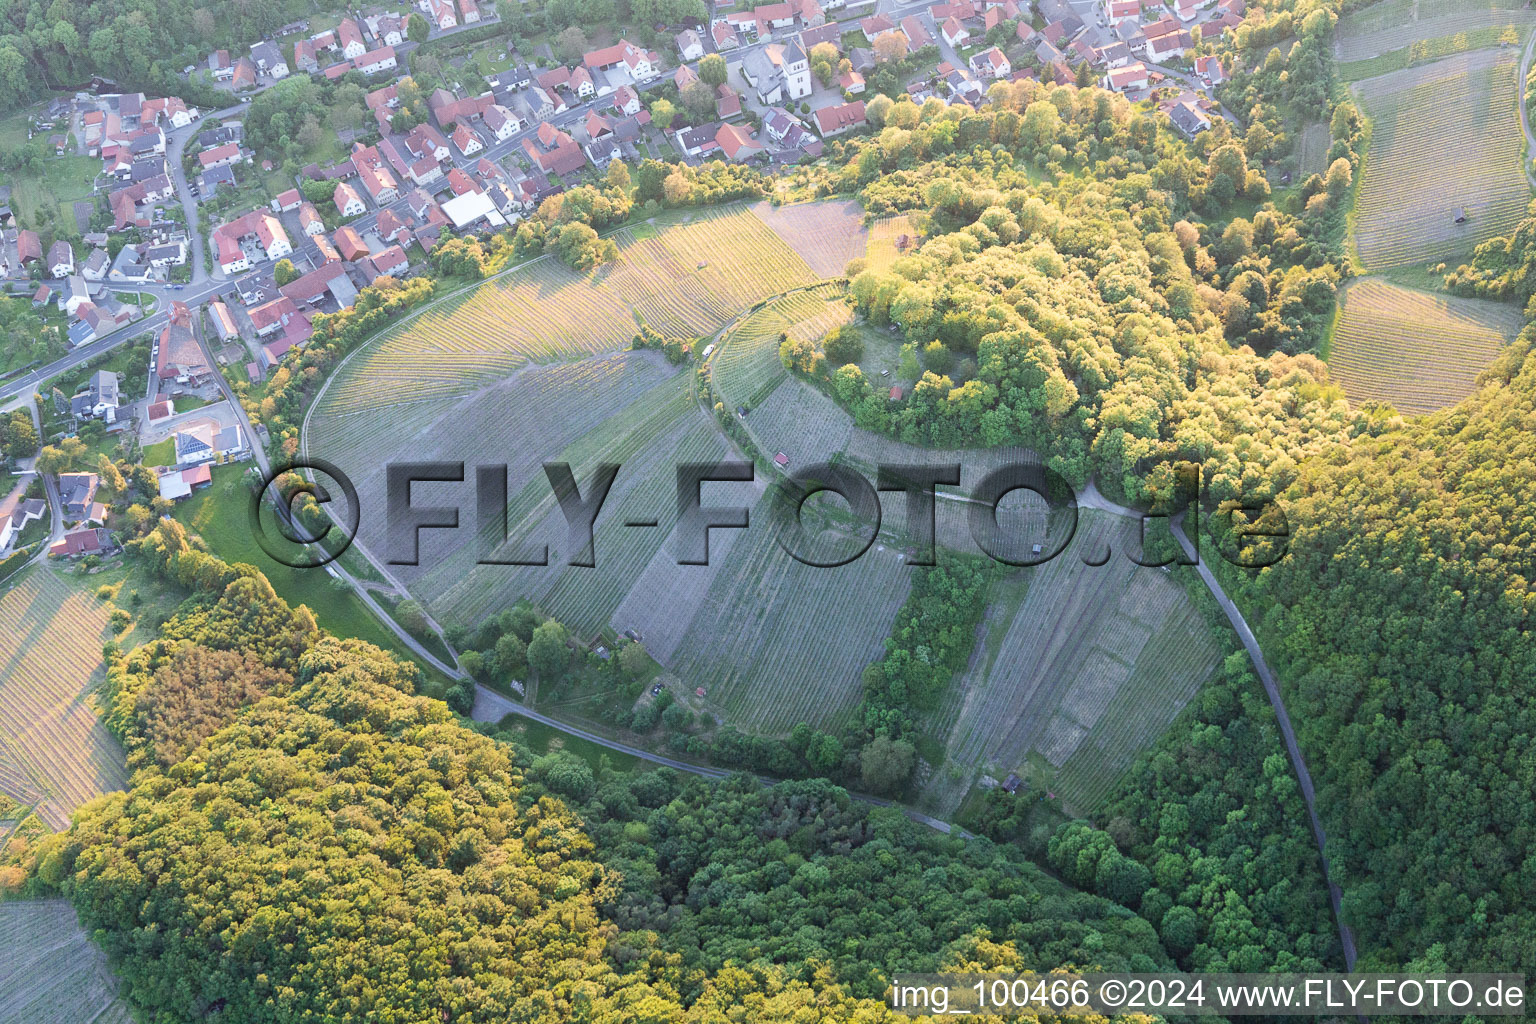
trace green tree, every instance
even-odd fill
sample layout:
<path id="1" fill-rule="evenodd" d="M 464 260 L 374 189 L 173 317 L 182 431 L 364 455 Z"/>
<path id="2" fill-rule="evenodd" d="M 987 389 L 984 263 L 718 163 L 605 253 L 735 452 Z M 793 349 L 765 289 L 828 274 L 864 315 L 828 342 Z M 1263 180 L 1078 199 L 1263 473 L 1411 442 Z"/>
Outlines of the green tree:
<path id="1" fill-rule="evenodd" d="M 873 792 L 879 794 L 894 793 L 908 782 L 915 766 L 916 752 L 912 744 L 904 740 L 892 740 L 888 735 L 880 734 L 863 747 L 860 753 L 860 765 L 863 782 Z"/>
<path id="2" fill-rule="evenodd" d="M 697 72 L 700 79 L 712 88 L 717 88 L 726 82 L 728 73 L 727 63 L 724 57 L 718 54 L 712 53 L 701 58 L 697 67 Z"/>
<path id="3" fill-rule="evenodd" d="M 419 12 L 412 12 L 407 20 L 406 29 L 407 38 L 419 44 L 424 42 L 429 38 L 430 28 L 425 18 Z"/>
<path id="4" fill-rule="evenodd" d="M 550 619 L 539 625 L 534 631 L 527 648 L 527 660 L 530 667 L 543 681 L 561 678 L 569 664 L 570 656 L 565 628 L 556 620 Z"/>
<path id="5" fill-rule="evenodd" d="M 284 258 L 276 262 L 273 271 L 275 285 L 280 288 L 290 283 L 299 277 L 299 273 L 290 259 Z"/>

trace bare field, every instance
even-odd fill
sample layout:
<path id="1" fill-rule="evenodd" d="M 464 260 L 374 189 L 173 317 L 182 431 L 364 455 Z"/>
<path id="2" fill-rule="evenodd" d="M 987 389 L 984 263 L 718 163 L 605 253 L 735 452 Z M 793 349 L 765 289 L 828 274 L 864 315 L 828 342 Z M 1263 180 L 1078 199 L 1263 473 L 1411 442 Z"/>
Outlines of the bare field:
<path id="1" fill-rule="evenodd" d="M 856 200 L 805 203 L 776 207 L 766 202 L 754 205 L 751 210 L 790 246 L 820 276 L 830 278 L 843 276 L 848 262 L 865 254 L 869 232 L 862 223 L 863 209 Z"/>
<path id="2" fill-rule="evenodd" d="M 94 946 L 80 926 L 73 908 L 64 898 L 40 901 L 16 901 L 0 903 L 0 948 L 6 952 L 0 959 L 0 1024 L 130 1024 L 132 1017 L 118 995 L 118 982 L 109 969 L 104 955 Z"/>
<path id="3" fill-rule="evenodd" d="M 122 749 L 100 721 L 94 692 L 102 680 L 101 645 L 111 637 L 107 607 L 64 581 L 48 566 L 34 568 L 0 597 L 0 706 L 0 790 L 20 802 L 35 806 L 40 817 L 54 830 L 66 829 L 73 809 L 101 793 L 125 788 L 127 778 Z"/>
<path id="4" fill-rule="evenodd" d="M 1366 278 L 1353 281 L 1341 292 L 1341 312 L 1328 362 L 1331 376 L 1343 386 L 1351 402 L 1387 401 L 1406 413 L 1423 413 L 1450 406 L 1473 392 L 1476 378 L 1522 326 L 1517 308 L 1490 301 L 1433 295 Z"/>

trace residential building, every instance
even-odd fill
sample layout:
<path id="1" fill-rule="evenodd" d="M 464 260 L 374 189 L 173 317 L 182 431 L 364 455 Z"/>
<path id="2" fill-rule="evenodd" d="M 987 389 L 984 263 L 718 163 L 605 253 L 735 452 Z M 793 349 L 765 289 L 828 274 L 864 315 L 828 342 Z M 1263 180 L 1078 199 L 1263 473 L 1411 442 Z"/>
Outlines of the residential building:
<path id="1" fill-rule="evenodd" d="M 592 71 L 601 71 L 619 67 L 625 68 L 635 81 L 643 81 L 653 77 L 659 69 L 659 56 L 653 52 L 645 50 L 622 38 L 614 45 L 585 53 L 583 60 L 585 67 Z"/>
<path id="2" fill-rule="evenodd" d="M 863 101 L 847 103 L 824 108 L 814 111 L 814 117 L 819 134 L 825 139 L 864 127 L 867 123 L 865 115 L 865 105 Z"/>
<path id="3" fill-rule="evenodd" d="M 65 278 L 75 273 L 75 264 L 73 252 L 69 243 L 61 239 L 55 242 L 50 246 L 46 262 L 50 275 L 54 278 Z"/>
<path id="4" fill-rule="evenodd" d="M 174 379 L 181 383 L 200 382 L 212 373 L 194 332 L 193 319 L 189 308 L 182 302 L 173 300 L 169 322 L 159 335 L 156 362 L 156 375 L 162 382 Z"/>
<path id="5" fill-rule="evenodd" d="M 458 22 L 453 0 L 426 0 L 429 22 L 441 31 L 456 27 Z"/>
<path id="6" fill-rule="evenodd" d="M 301 229 L 306 236 L 312 237 L 323 233 L 324 229 L 323 220 L 316 207 L 312 203 L 306 202 L 300 206 L 297 216 Z"/>
<path id="7" fill-rule="evenodd" d="M 337 185 L 333 193 L 333 202 L 339 214 L 344 218 L 356 217 L 366 212 L 366 204 L 354 188 L 343 181 Z"/>
<path id="8" fill-rule="evenodd" d="M 342 56 L 348 59 L 360 57 L 368 48 L 365 42 L 361 27 L 352 17 L 342 18 L 336 29 L 336 40 Z"/>
<path id="9" fill-rule="evenodd" d="M 354 62 L 357 69 L 366 75 L 373 75 L 396 69 L 398 65 L 395 48 L 391 45 L 386 45 L 375 50 L 369 51 L 359 56 Z"/>
<path id="10" fill-rule="evenodd" d="M 693 61 L 702 58 L 705 54 L 705 48 L 699 32 L 690 28 L 678 33 L 674 38 L 682 61 Z"/>
<path id="11" fill-rule="evenodd" d="M 1144 90 L 1149 87 L 1149 71 L 1143 63 L 1135 62 L 1122 67 L 1110 70 L 1102 79 L 1103 88 L 1111 91 L 1122 92 Z"/>

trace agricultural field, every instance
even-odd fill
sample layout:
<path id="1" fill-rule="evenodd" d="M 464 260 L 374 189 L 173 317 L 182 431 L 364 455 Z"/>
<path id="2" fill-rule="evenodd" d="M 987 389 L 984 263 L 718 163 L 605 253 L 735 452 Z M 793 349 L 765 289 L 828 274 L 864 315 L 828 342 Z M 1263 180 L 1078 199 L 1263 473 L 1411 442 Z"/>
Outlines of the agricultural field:
<path id="1" fill-rule="evenodd" d="M 911 570 L 897 550 L 878 543 L 853 563 L 835 568 L 815 568 L 798 562 L 779 547 L 772 530 L 764 523 L 755 525 L 726 552 L 669 666 L 688 683 L 706 685 L 708 702 L 724 711 L 723 719 L 748 731 L 782 736 L 801 720 L 826 731 L 838 731 L 860 698 L 862 669 L 879 657 L 896 615 L 911 588 Z"/>
<path id="2" fill-rule="evenodd" d="M 820 277 L 842 277 L 848 262 L 865 255 L 868 233 L 862 222 L 863 210 L 857 201 L 801 203 L 776 207 L 766 202 L 755 204 L 751 210 L 790 246 Z"/>
<path id="3" fill-rule="evenodd" d="M 434 402 L 494 383 L 527 364 L 567 361 L 627 348 L 641 319 L 663 334 L 687 336 L 712 335 L 757 299 L 819 280 L 819 276 L 759 218 L 744 207 L 691 213 L 691 220 L 647 233 L 625 227 L 615 235 L 620 255 L 618 262 L 581 277 L 549 258 L 542 258 L 404 319 L 396 329 L 367 346 L 337 374 L 316 412 L 338 415 L 407 403 Z"/>
<path id="4" fill-rule="evenodd" d="M 1419 68 L 1376 77 L 1354 86 L 1372 120 L 1372 138 L 1357 206 L 1356 243 L 1361 263 L 1370 271 L 1418 262 L 1430 263 L 1465 256 L 1481 241 L 1513 230 L 1530 200 L 1530 190 L 1521 169 L 1522 135 L 1518 122 L 1516 54 L 1506 51 L 1481 51 Z M 1468 221 L 1454 223 L 1463 208 Z"/>
<path id="5" fill-rule="evenodd" d="M 6 951 L 0 959 L 0 1024 L 31 1024 L 45 1021 L 49 1024 L 131 1024 L 132 1016 L 118 994 L 118 982 L 109 969 L 105 957 L 80 926 L 74 909 L 65 899 L 0 902 L 0 948 Z"/>
<path id="6" fill-rule="evenodd" d="M 35 806 L 36 813 L 55 831 L 68 828 L 70 813 L 81 804 L 105 792 L 125 788 L 127 778 L 122 749 L 100 721 L 95 692 L 102 681 L 101 648 L 112 637 L 107 606 L 73 586 L 49 566 L 31 568 L 0 596 L 0 661 L 6 668 L 0 675 L 0 791 L 21 803 Z"/>
<path id="7" fill-rule="evenodd" d="M 829 284 L 789 294 L 758 309 L 725 332 L 717 343 L 718 351 L 711 362 L 711 377 L 716 388 L 730 408 L 745 405 L 750 410 L 765 400 L 788 374 L 779 357 L 780 337 L 785 334 L 815 340 L 824 336 L 835 326 L 848 320 L 853 312 L 844 300 L 842 286 Z"/>
<path id="8" fill-rule="evenodd" d="M 1334 56 L 1343 65 L 1379 57 L 1398 51 L 1408 51 L 1419 43 L 1432 44 L 1424 49 L 1451 47 L 1446 53 L 1471 49 L 1470 41 L 1494 29 L 1494 42 L 1505 27 L 1514 26 L 1522 34 L 1536 19 L 1536 13 L 1524 8 L 1522 0 L 1505 0 L 1501 3 L 1476 3 L 1422 0 L 1384 0 L 1379 3 L 1347 13 L 1339 19 L 1335 32 Z M 1466 36 L 1468 44 L 1456 45 L 1456 36 Z"/>
<path id="9" fill-rule="evenodd" d="M 880 218 L 870 225 L 866 254 L 867 268 L 877 270 L 887 269 L 901 254 L 900 246 L 903 238 L 907 239 L 907 248 L 911 247 L 920 239 L 909 215 L 899 214 Z"/>
<path id="10" fill-rule="evenodd" d="M 1528 24 L 1499 23 L 1441 35 L 1416 38 L 1409 44 L 1368 57 L 1338 64 L 1339 77 L 1346 81 L 1358 81 L 1461 53 L 1500 46 L 1515 47 L 1521 39 Z M 1419 23 L 1421 28 L 1432 32 L 1431 23 Z"/>
<path id="11" fill-rule="evenodd" d="M 1473 392 L 1476 378 L 1518 330 L 1522 323 L 1517 308 L 1494 302 L 1429 294 L 1368 278 L 1354 281 L 1341 293 L 1341 312 L 1328 360 L 1331 376 L 1344 387 L 1351 402 L 1388 401 L 1404 413 L 1425 413 L 1451 405 Z"/>
<path id="12" fill-rule="evenodd" d="M 1140 752 L 1160 735 L 1215 668 L 1221 651 L 1172 574 L 1132 563 L 1125 554 L 1139 549 L 1138 520 L 1084 510 L 1073 542 L 1061 555 L 1041 566 L 1016 570 L 992 586 L 990 604 L 972 661 L 928 723 L 928 731 L 945 744 L 946 762 L 931 780 L 926 798 L 938 812 L 952 813 L 979 772 L 1001 778 L 1012 770 L 1029 776 L 1079 814 L 1091 811 Z M 1082 560 L 1101 558 L 1107 546 L 1113 552 L 1107 563 L 1095 568 Z"/>

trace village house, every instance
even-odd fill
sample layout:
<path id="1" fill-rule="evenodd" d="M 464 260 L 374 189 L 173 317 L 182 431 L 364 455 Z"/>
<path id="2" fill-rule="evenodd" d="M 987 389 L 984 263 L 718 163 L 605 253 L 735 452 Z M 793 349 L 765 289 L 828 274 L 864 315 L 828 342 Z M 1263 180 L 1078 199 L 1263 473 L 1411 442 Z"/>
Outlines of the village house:
<path id="1" fill-rule="evenodd" d="M 1139 61 L 1122 67 L 1110 70 L 1102 79 L 1103 86 L 1106 90 L 1124 93 L 1128 91 L 1145 90 L 1150 85 L 1148 69 Z"/>
<path id="2" fill-rule="evenodd" d="M 854 102 L 837 105 L 816 110 L 814 116 L 818 133 L 824 138 L 829 138 L 866 126 L 865 107 L 863 100 Z"/>
<path id="3" fill-rule="evenodd" d="M 290 70 L 280 51 L 274 43 L 265 40 L 251 46 L 251 59 L 258 71 L 275 79 L 282 79 L 289 74 Z"/>
<path id="4" fill-rule="evenodd" d="M 62 539 L 50 546 L 49 556 L 59 558 L 71 558 L 107 554 L 114 550 L 110 531 L 103 528 L 88 528 L 65 533 Z"/>
<path id="5" fill-rule="evenodd" d="M 52 277 L 58 279 L 67 277 L 75 273 L 75 264 L 73 252 L 69 243 L 61 239 L 54 242 L 49 249 L 46 264 Z"/>
<path id="6" fill-rule="evenodd" d="M 1011 64 L 1000 48 L 994 46 L 989 49 L 972 55 L 969 62 L 972 71 L 981 78 L 994 79 L 1003 79 L 1010 75 L 1012 70 Z"/>
<path id="7" fill-rule="evenodd" d="M 59 473 L 57 479 L 64 518 L 69 521 L 82 521 L 91 517 L 96 503 L 96 495 L 100 485 L 99 477 L 94 473 L 86 472 Z"/>
<path id="8" fill-rule="evenodd" d="M 355 65 L 363 74 L 371 76 L 396 69 L 398 65 L 395 48 L 389 44 L 378 49 L 366 52 L 356 59 Z"/>
<path id="9" fill-rule="evenodd" d="M 345 261 L 352 262 L 368 254 L 368 248 L 356 230 L 349 226 L 345 226 L 334 232 L 334 240 L 337 250 Z"/>
<path id="10" fill-rule="evenodd" d="M 682 61 L 693 61 L 701 58 L 706 54 L 703 41 L 698 31 L 689 28 L 674 36 Z"/>
<path id="11" fill-rule="evenodd" d="M 336 42 L 342 56 L 348 59 L 356 58 L 362 55 L 368 48 L 365 42 L 362 30 L 358 23 L 352 17 L 342 18 L 335 30 Z"/>
<path id="12" fill-rule="evenodd" d="M 467 125 L 459 124 L 454 131 L 453 140 L 456 147 L 462 155 L 466 158 L 484 150 L 484 145 L 476 133 L 470 129 Z"/>
<path id="13" fill-rule="evenodd" d="M 429 22 L 442 32 L 457 26 L 458 22 L 453 0 L 426 0 Z"/>
<path id="14" fill-rule="evenodd" d="M 623 66 L 635 81 L 645 81 L 655 76 L 659 69 L 659 56 L 653 52 L 647 51 L 623 38 L 613 45 L 586 53 L 583 59 L 584 66 L 592 72 L 603 71 Z"/>
<path id="15" fill-rule="evenodd" d="M 160 381 L 176 380 L 181 383 L 197 383 L 209 377 L 213 371 L 208 365 L 193 329 L 193 320 L 189 307 L 179 301 L 173 301 L 169 322 L 161 331 L 158 340 L 159 349 L 156 358 L 156 374 Z"/>
<path id="16" fill-rule="evenodd" d="M 260 207 L 214 230 L 213 237 L 218 262 L 227 273 L 251 269 L 251 259 L 244 247 L 249 244 L 267 260 L 276 260 L 292 254 L 292 246 L 282 225 L 268 209 Z"/>
<path id="17" fill-rule="evenodd" d="M 579 170 L 586 162 L 585 155 L 570 135 L 544 121 L 534 136 L 523 139 L 523 146 L 530 159 L 547 174 L 563 175 Z"/>
<path id="18" fill-rule="evenodd" d="M 337 185 L 333 193 L 333 202 L 339 214 L 344 218 L 356 217 L 366 212 L 366 204 L 354 188 L 343 181 Z"/>

